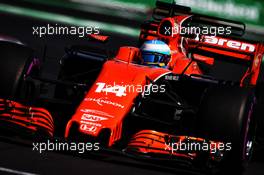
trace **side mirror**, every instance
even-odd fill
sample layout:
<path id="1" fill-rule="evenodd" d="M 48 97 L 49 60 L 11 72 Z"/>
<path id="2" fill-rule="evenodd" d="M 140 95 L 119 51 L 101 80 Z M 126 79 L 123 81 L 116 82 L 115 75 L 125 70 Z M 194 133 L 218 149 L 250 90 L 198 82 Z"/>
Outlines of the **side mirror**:
<path id="1" fill-rule="evenodd" d="M 214 60 L 215 62 L 214 58 L 209 57 L 200 55 L 198 54 L 193 54 L 193 59 L 196 61 L 204 63 L 208 65 L 212 65 L 210 66 L 214 65 Z"/>

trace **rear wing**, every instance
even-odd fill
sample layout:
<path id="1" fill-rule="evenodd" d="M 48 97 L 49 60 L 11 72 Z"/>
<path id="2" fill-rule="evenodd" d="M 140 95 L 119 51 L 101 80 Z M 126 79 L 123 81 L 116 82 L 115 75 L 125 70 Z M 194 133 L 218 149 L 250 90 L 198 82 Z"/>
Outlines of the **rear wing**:
<path id="1" fill-rule="evenodd" d="M 223 34 L 214 36 L 209 36 L 203 35 L 200 40 L 197 41 L 193 36 L 184 36 L 193 42 L 190 43 L 195 43 L 195 46 L 201 48 L 205 46 L 212 48 L 218 53 L 227 53 L 223 55 L 234 55 L 235 57 L 242 58 L 246 57 L 245 60 L 251 60 L 246 56 L 251 56 L 255 54 L 257 50 L 257 43 L 242 38 L 240 37 L 244 35 L 246 28 L 245 24 L 237 21 L 230 20 L 214 17 L 192 13 L 190 7 L 183 6 L 172 3 L 168 3 L 157 1 L 156 3 L 156 7 L 153 11 L 153 20 L 147 21 L 141 25 L 141 29 L 140 40 L 141 43 L 147 40 L 157 39 L 160 38 L 169 41 L 173 40 L 173 36 L 165 36 L 161 34 L 160 29 L 166 27 L 160 27 L 166 25 L 172 28 L 175 24 L 168 24 L 161 20 L 166 18 L 178 16 L 190 16 L 186 25 L 190 25 L 192 27 L 200 26 L 213 27 L 231 27 L 231 32 L 227 35 Z M 181 24 L 183 25 L 187 20 Z M 233 54 L 228 53 L 232 52 Z M 228 51 L 230 52 L 223 52 Z"/>
<path id="2" fill-rule="evenodd" d="M 141 29 L 140 40 L 140 44 L 147 40 L 160 39 L 165 40 L 169 45 L 173 45 L 177 44 L 173 35 L 167 36 L 161 34 L 160 29 L 162 25 L 174 26 L 174 24 L 169 24 L 164 22 L 174 21 L 169 19 L 178 16 L 184 16 L 191 17 L 191 19 L 188 23 L 188 25 L 193 26 L 222 27 L 231 27 L 231 33 L 227 35 L 223 34 L 214 36 L 205 35 L 201 35 L 197 38 L 185 36 L 188 40 L 187 45 L 188 53 L 198 53 L 198 54 L 212 57 L 223 60 L 223 61 L 232 62 L 245 65 L 248 69 L 241 81 L 242 83 L 246 78 L 250 78 L 250 84 L 255 85 L 257 81 L 259 73 L 260 65 L 263 60 L 264 48 L 264 44 L 255 42 L 241 38 L 244 34 L 246 30 L 245 24 L 237 21 L 229 20 L 220 18 L 197 14 L 191 12 L 191 8 L 185 6 L 181 6 L 173 3 L 166 3 L 159 1 L 156 2 L 156 7 L 153 11 L 153 19 L 146 22 L 142 24 Z M 163 20 L 167 18 L 169 20 Z"/>
<path id="3" fill-rule="evenodd" d="M 192 20 L 190 25 L 193 26 L 202 25 L 200 26 L 220 27 L 231 27 L 232 29 L 231 34 L 234 36 L 243 36 L 245 33 L 246 27 L 244 23 L 227 19 L 215 17 L 194 13 L 192 12 L 190 7 L 189 7 L 178 5 L 174 3 L 168 3 L 160 1 L 156 1 L 156 7 L 153 11 L 152 16 L 155 22 L 159 22 L 164 18 L 178 16 L 189 15 L 193 15 Z"/>

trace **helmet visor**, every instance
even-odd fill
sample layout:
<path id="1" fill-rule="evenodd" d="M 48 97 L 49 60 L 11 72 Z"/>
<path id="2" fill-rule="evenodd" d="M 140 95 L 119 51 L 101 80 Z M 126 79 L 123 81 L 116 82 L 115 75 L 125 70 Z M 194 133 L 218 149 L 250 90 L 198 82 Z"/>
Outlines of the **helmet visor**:
<path id="1" fill-rule="evenodd" d="M 167 65 L 167 63 L 168 63 L 170 59 L 170 55 L 160 54 L 162 53 L 150 52 L 143 52 L 142 55 L 142 59 L 144 60 L 144 64 L 160 65 L 158 64 L 163 63 L 163 65 Z"/>

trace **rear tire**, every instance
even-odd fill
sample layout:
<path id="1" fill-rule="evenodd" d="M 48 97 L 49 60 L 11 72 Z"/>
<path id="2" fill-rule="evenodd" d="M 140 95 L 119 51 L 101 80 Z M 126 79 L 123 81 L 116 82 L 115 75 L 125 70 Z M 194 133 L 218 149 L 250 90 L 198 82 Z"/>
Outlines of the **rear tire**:
<path id="1" fill-rule="evenodd" d="M 262 144 L 264 144 L 264 115 L 263 117 L 264 111 L 264 82 L 260 83 L 257 87 L 257 100 L 258 104 L 256 106 L 256 116 L 258 125 L 257 128 L 257 136 L 259 136 L 259 140 L 260 138 Z"/>
<path id="2" fill-rule="evenodd" d="M 241 173 L 247 163 L 251 158 L 253 147 L 254 146 L 256 129 L 255 121 L 252 116 L 253 111 L 255 103 L 255 98 L 254 91 L 248 88 L 232 87 L 219 87 L 217 88 L 213 88 L 208 90 L 205 95 L 202 101 L 198 121 L 198 132 L 202 137 L 217 141 L 221 141 L 227 143 L 232 143 L 232 148 L 225 160 L 224 167 L 228 169 L 232 166 L 233 171 L 235 167 L 236 174 L 240 171 Z"/>

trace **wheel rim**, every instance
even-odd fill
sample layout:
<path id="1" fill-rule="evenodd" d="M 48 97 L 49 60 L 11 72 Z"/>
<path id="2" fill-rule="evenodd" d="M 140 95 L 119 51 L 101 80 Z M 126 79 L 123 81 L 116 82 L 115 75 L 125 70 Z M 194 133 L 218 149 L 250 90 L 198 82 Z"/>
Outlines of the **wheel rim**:
<path id="1" fill-rule="evenodd" d="M 250 160 L 252 156 L 253 150 L 253 146 L 255 138 L 254 134 L 253 130 L 254 132 L 254 125 L 252 123 L 252 116 L 254 103 L 255 102 L 251 103 L 250 109 L 248 113 L 247 119 L 245 132 L 243 154 L 243 160 Z"/>
<path id="2" fill-rule="evenodd" d="M 246 145 L 246 149 L 245 154 L 246 158 L 251 156 L 253 148 L 253 141 L 252 140 L 248 140 Z"/>

